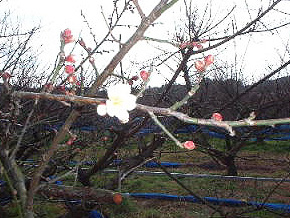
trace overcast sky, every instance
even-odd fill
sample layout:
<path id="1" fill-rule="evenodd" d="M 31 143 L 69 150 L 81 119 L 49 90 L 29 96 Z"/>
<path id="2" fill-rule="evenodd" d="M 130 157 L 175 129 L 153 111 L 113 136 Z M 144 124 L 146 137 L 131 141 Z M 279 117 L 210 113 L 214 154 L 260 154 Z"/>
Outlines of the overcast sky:
<path id="1" fill-rule="evenodd" d="M 90 42 L 91 38 L 87 34 L 88 30 L 80 12 L 82 10 L 97 36 L 101 39 L 107 30 L 101 12 L 101 4 L 105 14 L 109 15 L 112 8 L 112 1 L 106 0 L 52 0 L 48 1 L 36 0 L 8 0 L 1 3 L 0 11 L 5 11 L 10 10 L 13 16 L 18 18 L 25 27 L 32 27 L 40 24 L 42 29 L 36 41 L 37 45 L 43 44 L 43 54 L 40 56 L 49 62 L 53 62 L 58 51 L 59 45 L 59 33 L 66 28 L 70 28 L 76 37 L 80 35 Z M 221 54 L 215 54 L 219 60 L 226 61 L 225 59 L 233 60 L 236 52 L 247 57 L 243 61 L 240 67 L 245 67 L 246 77 L 253 77 L 258 78 L 267 73 L 267 64 L 273 64 L 279 60 L 277 53 L 283 53 L 282 45 L 288 41 L 290 33 L 284 33 L 283 37 L 272 37 L 268 34 L 263 37 L 255 37 L 242 41 L 237 41 L 235 48 L 231 45 L 228 50 L 226 46 Z M 160 18 L 157 22 L 162 23 L 154 28 L 149 29 L 145 34 L 159 38 L 169 37 L 172 33 L 182 17 L 180 13 L 184 12 L 183 4 L 183 0 L 180 0 L 174 7 Z M 235 10 L 235 17 L 240 26 L 249 21 L 249 17 L 248 13 L 245 9 L 245 1 L 239 0 L 212 0 L 212 11 L 217 20 L 225 15 L 236 3 L 238 6 Z M 138 44 L 128 56 L 128 60 L 132 58 L 137 61 L 142 61 L 145 55 L 149 57 L 156 55 L 155 45 L 142 42 Z M 148 14 L 152 8 L 159 1 L 155 0 L 138 0 L 145 13 Z M 137 13 L 133 14 L 128 13 L 123 19 L 123 23 L 127 23 L 133 25 L 138 25 L 140 21 Z M 268 3 L 269 1 L 252 0 L 247 2 L 252 10 L 250 12 L 254 18 L 261 2 Z M 194 1 L 198 9 L 202 11 L 207 1 Z M 160 84 L 160 80 L 164 78 L 170 78 L 170 73 L 164 73 L 156 79 L 157 83 L 152 85 Z M 121 32 L 124 40 L 129 37 L 133 30 L 127 29 Z M 110 56 L 104 56 L 105 60 L 99 61 L 104 65 L 99 67 L 102 68 L 108 63 Z M 280 8 L 284 9 L 288 7 L 290 13 L 290 6 L 289 1 L 284 3 Z M 176 48 L 168 48 L 173 50 Z"/>

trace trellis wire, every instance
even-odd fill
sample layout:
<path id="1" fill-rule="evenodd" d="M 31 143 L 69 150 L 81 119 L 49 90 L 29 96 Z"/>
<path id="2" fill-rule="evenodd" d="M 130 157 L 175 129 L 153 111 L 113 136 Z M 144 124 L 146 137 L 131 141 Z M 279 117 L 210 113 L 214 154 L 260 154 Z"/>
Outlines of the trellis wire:
<path id="1" fill-rule="evenodd" d="M 174 176 L 178 177 L 201 178 L 206 178 L 219 179 L 230 180 L 251 181 L 255 181 L 274 182 L 282 182 L 280 181 L 286 182 L 290 182 L 290 179 L 277 178 L 257 177 L 251 177 L 231 176 L 216 175 L 206 174 L 193 174 L 185 173 L 187 174 L 179 173 L 170 173 Z M 155 176 L 162 176 L 167 175 L 163 172 L 153 171 L 133 171 L 134 174 L 144 175 Z M 118 173 L 118 170 L 110 169 L 102 171 L 105 173 Z"/>

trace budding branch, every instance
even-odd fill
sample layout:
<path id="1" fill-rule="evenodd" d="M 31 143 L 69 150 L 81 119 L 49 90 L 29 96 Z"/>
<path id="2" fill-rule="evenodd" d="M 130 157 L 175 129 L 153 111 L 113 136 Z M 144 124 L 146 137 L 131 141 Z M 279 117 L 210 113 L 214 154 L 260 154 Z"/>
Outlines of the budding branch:
<path id="1" fill-rule="evenodd" d="M 231 135 L 235 135 L 232 127 L 253 126 L 270 126 L 279 124 L 290 123 L 290 118 L 273 119 L 263 120 L 255 120 L 248 118 L 236 121 L 216 121 L 212 119 L 193 118 L 183 113 L 173 110 L 169 108 L 164 108 L 148 106 L 140 104 L 136 104 L 136 109 L 144 111 L 148 113 L 150 112 L 155 114 L 159 114 L 169 116 L 173 116 L 186 123 L 203 125 L 220 127 L 226 129 Z M 102 98 L 95 98 L 87 97 L 72 95 L 67 95 L 44 93 L 38 93 L 18 91 L 12 94 L 12 98 L 17 98 L 40 99 L 47 99 L 57 101 L 75 102 L 85 104 L 98 104 L 103 103 L 108 99 Z"/>

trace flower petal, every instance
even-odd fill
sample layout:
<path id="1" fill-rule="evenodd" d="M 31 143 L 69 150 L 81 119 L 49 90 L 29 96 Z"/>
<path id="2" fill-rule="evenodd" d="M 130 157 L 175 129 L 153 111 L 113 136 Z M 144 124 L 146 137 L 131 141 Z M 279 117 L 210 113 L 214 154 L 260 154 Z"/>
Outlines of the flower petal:
<path id="1" fill-rule="evenodd" d="M 99 104 L 97 107 L 97 113 L 101 116 L 105 116 L 107 113 L 107 108 L 105 104 Z"/>
<path id="2" fill-rule="evenodd" d="M 133 110 L 136 106 L 136 101 L 137 97 L 134 95 L 130 94 L 127 96 L 126 103 L 126 109 L 130 111 L 131 110 Z"/>
<path id="3" fill-rule="evenodd" d="M 116 110 L 112 102 L 113 101 L 107 100 L 106 102 L 107 110 L 107 114 L 112 117 L 116 115 Z"/>
<path id="4" fill-rule="evenodd" d="M 129 120 L 129 112 L 128 114 L 127 110 L 122 110 L 118 111 L 118 114 L 116 115 L 121 122 L 124 123 L 128 122 Z"/>

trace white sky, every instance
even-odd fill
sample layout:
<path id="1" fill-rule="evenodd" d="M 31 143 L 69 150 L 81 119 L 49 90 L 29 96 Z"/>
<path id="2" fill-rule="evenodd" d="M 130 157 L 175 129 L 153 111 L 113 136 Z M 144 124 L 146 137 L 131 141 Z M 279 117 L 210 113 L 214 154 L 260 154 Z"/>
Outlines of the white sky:
<path id="1" fill-rule="evenodd" d="M 76 38 L 79 34 L 89 43 L 91 38 L 87 34 L 88 30 L 80 14 L 81 9 L 92 27 L 97 38 L 101 39 L 107 30 L 100 12 L 101 4 L 106 15 L 110 14 L 112 7 L 112 1 L 106 0 L 51 0 L 47 1 L 39 0 L 8 0 L 0 3 L 0 12 L 10 10 L 14 16 L 18 18 L 22 22 L 24 27 L 28 26 L 32 27 L 39 24 L 43 27 L 36 41 L 36 45 L 43 44 L 43 52 L 41 56 L 44 60 L 53 64 L 59 47 L 59 33 L 66 28 L 70 28 Z M 227 49 L 222 52 L 210 51 L 217 56 L 217 60 L 228 61 L 232 61 L 236 52 L 243 54 L 247 57 L 244 62 L 240 59 L 240 67 L 245 68 L 245 77 L 249 78 L 254 76 L 256 79 L 269 72 L 265 70 L 269 64 L 275 65 L 279 59 L 277 52 L 284 54 L 283 43 L 287 43 L 290 35 L 288 30 L 281 38 L 271 36 L 271 34 L 266 34 L 262 37 L 254 37 L 250 40 L 236 40 L 236 50 L 234 50 L 232 45 L 227 44 L 223 49 Z M 168 37 L 168 32 L 173 32 L 174 28 L 181 18 L 180 11 L 182 11 L 183 0 L 179 0 L 177 4 L 159 19 L 157 22 L 164 23 L 148 30 L 144 35 L 160 38 L 164 38 Z M 241 28 L 244 23 L 249 22 L 249 16 L 244 8 L 245 1 L 237 0 L 212 0 L 213 9 L 213 16 L 216 16 L 216 20 L 224 16 L 235 3 L 239 5 L 235 11 L 235 17 Z M 141 42 L 129 53 L 126 59 L 128 64 L 125 70 L 132 71 L 138 70 L 138 68 L 130 67 L 129 60 L 140 61 L 150 59 L 150 57 L 158 55 L 158 52 L 153 47 L 157 44 Z M 158 0 L 138 0 L 146 15 L 157 4 Z M 134 25 L 138 25 L 140 20 L 137 14 L 128 13 L 124 18 L 123 23 L 128 23 Z M 160 85 L 161 80 L 165 77 L 170 78 L 170 70 L 164 68 L 163 75 L 156 76 L 151 85 Z M 254 18 L 257 13 L 257 8 L 260 4 L 261 0 L 252 0 L 248 2 L 253 10 L 249 11 Z M 111 54 L 107 56 L 103 55 L 102 60 L 96 60 L 101 71 L 110 60 Z M 124 40 L 131 35 L 133 28 L 121 32 Z M 280 8 L 284 9 L 288 7 L 288 14 L 290 11 L 290 1 L 282 3 Z M 193 1 L 198 3 L 198 9 L 202 11 L 206 1 Z M 173 51 L 177 51 L 173 47 L 169 47 Z M 131 72 L 132 75 L 136 72 Z"/>

